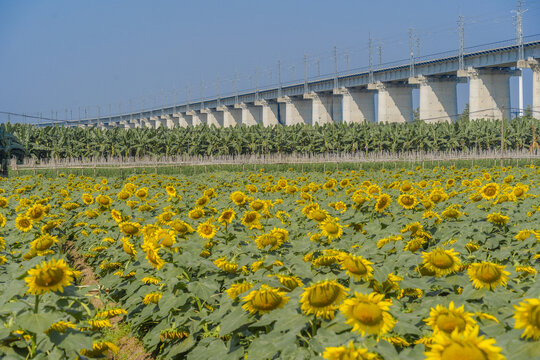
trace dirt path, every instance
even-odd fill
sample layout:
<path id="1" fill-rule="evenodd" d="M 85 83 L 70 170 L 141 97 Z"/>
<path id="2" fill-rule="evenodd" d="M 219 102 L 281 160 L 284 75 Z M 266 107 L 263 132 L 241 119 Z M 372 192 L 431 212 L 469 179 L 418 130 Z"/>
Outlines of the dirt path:
<path id="1" fill-rule="evenodd" d="M 106 355 L 108 359 L 117 360 L 153 360 L 153 357 L 145 350 L 143 345 L 139 339 L 132 336 L 127 335 L 121 337 L 115 344 L 120 348 L 119 352 L 115 354 L 110 352 Z M 72 266 L 77 270 L 81 272 L 81 285 L 97 285 L 99 284 L 96 276 L 92 268 L 85 262 L 84 258 L 78 252 L 73 242 L 68 242 L 66 245 L 66 252 L 70 260 Z M 90 303 L 96 308 L 101 308 L 105 306 L 104 302 L 98 297 L 99 291 L 96 289 L 88 292 L 93 295 L 90 299 Z M 121 317 L 117 317 L 110 319 L 113 326 L 113 331 L 119 330 L 119 324 L 123 321 Z"/>

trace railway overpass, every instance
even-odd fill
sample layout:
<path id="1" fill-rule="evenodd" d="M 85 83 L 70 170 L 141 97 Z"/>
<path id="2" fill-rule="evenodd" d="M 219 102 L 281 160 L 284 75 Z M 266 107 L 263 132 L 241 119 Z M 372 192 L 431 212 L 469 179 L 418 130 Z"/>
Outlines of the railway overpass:
<path id="1" fill-rule="evenodd" d="M 262 124 L 266 126 L 304 124 L 323 124 L 331 122 L 370 122 L 401 123 L 413 120 L 412 89 L 419 88 L 419 117 L 422 122 L 443 122 L 457 120 L 457 83 L 465 82 L 469 83 L 469 112 L 471 118 L 499 119 L 510 118 L 510 77 L 521 75 L 521 68 L 531 68 L 533 72 L 533 97 L 532 110 L 536 117 L 540 117 L 540 38 L 534 41 L 525 42 L 522 47 L 518 45 L 508 45 L 476 50 L 459 55 L 437 54 L 423 57 L 420 61 L 405 62 L 379 69 L 348 74 L 336 74 L 332 77 L 296 83 L 205 100 L 102 117 L 60 122 L 41 123 L 40 127 L 57 124 L 67 126 L 98 126 L 104 128 L 122 127 L 126 128 L 145 127 L 184 127 L 205 124 L 221 127 Z M 375 99 L 377 93 L 377 110 Z"/>

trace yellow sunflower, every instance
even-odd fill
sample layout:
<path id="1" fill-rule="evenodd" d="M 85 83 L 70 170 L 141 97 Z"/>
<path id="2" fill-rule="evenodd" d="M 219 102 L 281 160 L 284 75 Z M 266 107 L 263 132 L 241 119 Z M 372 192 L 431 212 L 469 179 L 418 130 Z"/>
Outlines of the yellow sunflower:
<path id="1" fill-rule="evenodd" d="M 346 270 L 346 273 L 353 278 L 358 281 L 362 280 L 367 281 L 370 279 L 373 273 L 373 268 L 370 266 L 374 263 L 364 259 L 362 256 L 358 256 L 350 254 L 347 254 L 342 256 L 340 260 L 340 264 L 343 270 Z"/>
<path id="2" fill-rule="evenodd" d="M 216 233 L 216 229 L 215 227 L 210 220 L 208 220 L 198 225 L 197 230 L 198 235 L 203 238 L 208 240 L 212 239 L 215 235 Z"/>
<path id="3" fill-rule="evenodd" d="M 500 186 L 496 183 L 492 182 L 485 185 L 481 188 L 480 193 L 483 199 L 490 200 L 496 198 L 499 193 L 500 190 Z"/>
<path id="4" fill-rule="evenodd" d="M 191 219 L 196 220 L 200 219 L 201 218 L 205 215 L 205 211 L 201 208 L 195 208 L 190 211 L 189 211 L 188 215 Z"/>
<path id="5" fill-rule="evenodd" d="M 492 290 L 500 285 L 505 286 L 508 279 L 509 272 L 505 271 L 505 266 L 496 264 L 489 262 L 483 262 L 479 263 L 474 263 L 469 266 L 468 271 L 469 276 L 475 288 L 479 289 L 482 288 L 487 288 Z"/>
<path id="6" fill-rule="evenodd" d="M 454 331 L 449 337 L 445 332 L 440 332 L 433 337 L 433 343 L 429 351 L 425 352 L 426 360 L 462 360 L 466 359 L 471 360 L 505 360 L 504 356 L 499 353 L 503 350 L 495 345 L 495 339 L 485 339 L 484 336 L 478 336 L 479 326 L 475 326 L 462 332 Z"/>
<path id="7" fill-rule="evenodd" d="M 63 288 L 71 285 L 75 277 L 80 273 L 69 268 L 65 260 L 63 259 L 57 260 L 53 259 L 48 262 L 44 262 L 40 265 L 28 270 L 28 276 L 24 279 L 28 287 L 28 293 L 31 294 L 38 295 L 52 291 L 58 291 L 63 292 Z"/>
<path id="8" fill-rule="evenodd" d="M 132 222 L 124 221 L 126 222 L 122 222 L 118 225 L 123 234 L 127 236 L 135 236 L 139 234 L 140 232 L 140 224 Z"/>
<path id="9" fill-rule="evenodd" d="M 144 187 L 143 187 L 134 192 L 136 196 L 137 197 L 141 200 L 143 200 L 147 198 L 148 194 L 148 188 Z"/>
<path id="10" fill-rule="evenodd" d="M 352 331 L 357 331 L 363 336 L 367 334 L 372 334 L 381 335 L 386 333 L 394 327 L 396 321 L 388 311 L 393 302 L 384 300 L 384 295 L 373 292 L 367 295 L 356 292 L 354 297 L 345 300 L 339 308 L 346 318 L 346 323 L 353 327 Z"/>
<path id="11" fill-rule="evenodd" d="M 251 291 L 250 293 L 242 298 L 243 303 L 242 308 L 252 314 L 259 314 L 261 315 L 275 309 L 283 307 L 289 300 L 284 291 L 280 291 L 280 289 L 271 287 L 263 284 L 260 289 Z"/>
<path id="12" fill-rule="evenodd" d="M 476 324 L 472 316 L 473 314 L 464 310 L 464 305 L 456 308 L 452 300 L 447 308 L 437 304 L 436 308 L 431 308 L 430 313 L 430 317 L 424 321 L 431 327 L 434 333 L 440 332 L 444 332 L 449 335 L 455 330 L 459 332 L 462 332 Z"/>
<path id="13" fill-rule="evenodd" d="M 15 225 L 18 230 L 23 232 L 27 232 L 31 230 L 33 226 L 33 222 L 30 218 L 23 214 L 19 214 L 16 219 L 15 221 Z"/>
<path id="14" fill-rule="evenodd" d="M 159 270 L 160 269 L 165 265 L 165 261 L 159 256 L 158 249 L 153 243 L 149 242 L 146 242 L 141 246 L 142 250 L 146 253 L 146 258 L 149 262 L 151 266 Z"/>
<path id="15" fill-rule="evenodd" d="M 342 226 L 338 223 L 338 219 L 330 217 L 320 223 L 319 227 L 322 233 L 322 235 L 327 237 L 329 241 L 331 241 L 335 239 L 339 239 L 342 235 L 343 234 L 343 230 Z"/>
<path id="16" fill-rule="evenodd" d="M 436 277 L 440 277 L 459 271 L 460 267 L 460 261 L 458 257 L 457 258 L 458 253 L 453 250 L 455 249 L 445 250 L 438 247 L 430 252 L 422 252 L 423 256 L 423 267 L 429 271 L 434 272 Z"/>
<path id="17" fill-rule="evenodd" d="M 115 222 L 119 223 L 122 222 L 123 218 L 123 217 L 120 211 L 114 209 L 112 210 L 111 211 L 111 216 Z"/>
<path id="18" fill-rule="evenodd" d="M 100 194 L 100 195 L 97 196 L 95 200 L 98 205 L 103 209 L 109 209 L 112 204 L 112 199 L 108 196 Z"/>
<path id="19" fill-rule="evenodd" d="M 521 302 L 520 302 L 518 306 L 514 306 L 515 310 L 515 313 L 513 317 L 515 319 L 515 323 L 514 327 L 517 329 L 525 329 L 520 337 L 527 339 L 531 338 L 536 341 L 540 338 L 540 299 L 536 298 L 528 298 Z"/>
<path id="20" fill-rule="evenodd" d="M 182 237 L 186 235 L 195 231 L 189 224 L 183 221 L 176 219 L 168 223 L 168 226 L 172 228 L 175 231 Z"/>
<path id="21" fill-rule="evenodd" d="M 260 223 L 261 214 L 256 211 L 246 211 L 241 221 L 242 224 L 250 229 L 256 228 L 261 230 L 262 226 Z"/>
<path id="22" fill-rule="evenodd" d="M 398 202 L 403 208 L 408 210 L 412 209 L 418 204 L 418 200 L 417 199 L 414 195 L 407 194 L 403 194 L 398 197 Z"/>
<path id="23" fill-rule="evenodd" d="M 218 219 L 218 222 L 224 225 L 231 224 L 234 219 L 236 215 L 236 213 L 233 209 L 229 208 L 222 212 Z"/>
<path id="24" fill-rule="evenodd" d="M 310 286 L 305 288 L 300 301 L 301 305 L 301 309 L 306 315 L 313 314 L 317 317 L 322 317 L 326 319 L 333 319 L 335 311 L 347 295 L 348 289 L 340 284 L 336 280 L 326 281 L 320 281 Z"/>
<path id="25" fill-rule="evenodd" d="M 502 213 L 494 213 L 487 215 L 487 221 L 499 226 L 502 226 L 508 223 L 509 221 L 509 217 L 501 214 Z"/>
<path id="26" fill-rule="evenodd" d="M 225 291 L 230 298 L 234 300 L 234 299 L 238 298 L 239 295 L 249 290 L 253 287 L 253 284 L 248 282 L 242 282 L 240 283 L 233 284 L 228 288 L 230 289 L 225 290 Z"/>
<path id="27" fill-rule="evenodd" d="M 94 201 L 94 200 L 91 194 L 85 193 L 82 196 L 82 200 L 84 204 L 89 205 L 93 203 Z"/>
<path id="28" fill-rule="evenodd" d="M 281 290 L 289 292 L 295 289 L 295 288 L 303 286 L 303 284 L 301 280 L 296 276 L 289 276 L 279 275 L 279 274 L 275 276 L 277 276 L 282 286 Z"/>
<path id="29" fill-rule="evenodd" d="M 26 215 L 29 218 L 33 221 L 38 221 L 42 219 L 46 214 L 46 207 L 40 204 L 37 203 L 27 210 Z"/>
<path id="30" fill-rule="evenodd" d="M 247 200 L 247 196 L 242 192 L 238 191 L 234 192 L 230 195 L 231 202 L 232 201 L 237 205 L 239 206 L 244 204 Z"/>
<path id="31" fill-rule="evenodd" d="M 53 245 L 58 242 L 58 241 L 57 237 L 46 233 L 40 236 L 31 242 L 31 248 L 38 252 L 46 251 L 47 250 Z"/>
<path id="32" fill-rule="evenodd" d="M 343 346 L 335 347 L 326 347 L 324 352 L 322 355 L 324 359 L 329 360 L 374 360 L 379 359 L 378 355 L 370 352 L 364 348 L 356 348 L 351 340 L 347 347 Z"/>
<path id="33" fill-rule="evenodd" d="M 122 239 L 123 249 L 125 253 L 133 257 L 134 259 L 136 256 L 137 252 L 134 246 L 129 240 L 128 238 L 124 237 L 122 237 Z"/>
<path id="34" fill-rule="evenodd" d="M 383 193 L 377 197 L 377 201 L 375 205 L 375 210 L 380 213 L 381 213 L 387 208 L 390 206 L 392 200 L 390 196 L 391 195 L 385 194 Z"/>

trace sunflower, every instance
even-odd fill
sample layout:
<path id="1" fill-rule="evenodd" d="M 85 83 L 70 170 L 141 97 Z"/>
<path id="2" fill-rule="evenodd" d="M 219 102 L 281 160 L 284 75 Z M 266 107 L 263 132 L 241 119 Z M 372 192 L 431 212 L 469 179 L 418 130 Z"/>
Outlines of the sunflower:
<path id="1" fill-rule="evenodd" d="M 238 191 L 234 192 L 230 195 L 231 202 L 232 200 L 236 205 L 240 206 L 244 204 L 247 200 L 247 196 L 242 192 Z"/>
<path id="2" fill-rule="evenodd" d="M 536 341 L 540 338 L 540 299 L 536 298 L 529 298 L 519 303 L 519 306 L 514 305 L 515 311 L 514 318 L 516 322 L 514 326 L 517 329 L 525 329 L 520 337 L 527 339 L 531 338 Z"/>
<path id="3" fill-rule="evenodd" d="M 110 351 L 116 354 L 120 349 L 116 345 L 111 342 L 107 341 L 101 341 L 99 342 L 94 342 L 91 350 L 87 349 L 81 349 L 80 352 L 81 355 L 91 358 L 98 358 L 103 357 L 106 352 Z"/>
<path id="4" fill-rule="evenodd" d="M 218 222 L 224 225 L 231 224 L 234 219 L 236 215 L 236 213 L 233 209 L 229 208 L 222 212 L 218 219 Z"/>
<path id="5" fill-rule="evenodd" d="M 82 200 L 84 204 L 89 205 L 93 203 L 94 201 L 94 200 L 91 194 L 85 193 L 82 196 Z"/>
<path id="6" fill-rule="evenodd" d="M 510 273 L 504 270 L 505 266 L 496 264 L 489 262 L 482 262 L 480 263 L 474 263 L 469 266 L 468 271 L 469 276 L 475 288 L 479 289 L 482 288 L 487 288 L 492 290 L 500 285 L 505 286 L 508 279 L 508 276 Z"/>
<path id="7" fill-rule="evenodd" d="M 167 224 L 170 227 L 175 231 L 182 237 L 186 235 L 195 231 L 189 224 L 183 221 L 176 219 L 177 220 L 173 220 Z"/>
<path id="8" fill-rule="evenodd" d="M 508 223 L 509 221 L 509 217 L 501 214 L 502 213 L 494 213 L 487 215 L 487 221 L 499 226 L 502 226 Z"/>
<path id="9" fill-rule="evenodd" d="M 271 233 L 267 233 L 259 236 L 255 239 L 255 243 L 256 243 L 258 249 L 263 249 L 269 246 L 271 247 L 269 249 L 270 251 L 278 249 L 282 244 L 283 242 L 278 237 Z"/>
<path id="10" fill-rule="evenodd" d="M 174 232 L 175 231 L 164 229 L 159 229 L 154 233 L 153 237 L 153 241 L 157 244 L 161 246 L 161 247 L 170 248 L 176 243 L 176 236 Z"/>
<path id="11" fill-rule="evenodd" d="M 205 215 L 205 211 L 201 208 L 197 208 L 199 207 L 192 209 L 188 214 L 189 217 L 194 220 L 197 220 L 201 218 Z"/>
<path id="12" fill-rule="evenodd" d="M 127 236 L 135 236 L 139 234 L 140 232 L 140 224 L 132 222 L 124 221 L 126 222 L 122 222 L 118 225 L 123 234 Z"/>
<path id="13" fill-rule="evenodd" d="M 31 230 L 33 226 L 33 222 L 30 218 L 23 214 L 19 214 L 16 219 L 15 221 L 15 225 L 18 230 L 23 232 L 27 232 Z"/>
<path id="14" fill-rule="evenodd" d="M 7 220 L 1 213 L 0 215 L 0 227 L 4 227 L 6 224 Z"/>
<path id="15" fill-rule="evenodd" d="M 208 220 L 198 225 L 197 230 L 198 235 L 202 238 L 205 239 L 209 240 L 213 238 L 214 237 L 216 233 L 216 229 L 214 225 L 212 223 L 209 218 Z"/>
<path id="16" fill-rule="evenodd" d="M 258 199 L 251 201 L 249 205 L 254 211 L 264 212 L 267 208 L 267 205 L 265 201 Z"/>
<path id="17" fill-rule="evenodd" d="M 414 195 L 407 194 L 403 194 L 398 197 L 398 202 L 403 208 L 408 210 L 412 209 L 418 204 L 418 200 L 417 199 Z"/>
<path id="18" fill-rule="evenodd" d="M 434 272 L 436 277 L 440 277 L 459 271 L 460 267 L 460 261 L 458 257 L 457 258 L 458 253 L 454 251 L 454 249 L 447 250 L 437 247 L 436 249 L 429 252 L 422 252 L 423 260 L 423 265 L 429 272 Z"/>
<path id="19" fill-rule="evenodd" d="M 100 208 L 105 209 L 109 209 L 112 204 L 112 199 L 108 196 L 100 194 L 95 199 L 96 203 L 99 204 Z"/>
<path id="20" fill-rule="evenodd" d="M 150 276 L 148 276 L 141 279 L 141 280 L 144 284 L 148 285 L 149 284 L 158 285 L 161 281 L 161 279 L 159 278 L 154 277 Z"/>
<path id="21" fill-rule="evenodd" d="M 263 284 L 260 289 L 251 291 L 250 293 L 242 298 L 243 303 L 242 308 L 252 314 L 256 314 L 257 313 L 261 315 L 277 308 L 282 308 L 289 300 L 284 291 L 280 291 L 280 289 L 271 287 Z"/>
<path id="22" fill-rule="evenodd" d="M 202 196 L 196 200 L 196 206 L 199 207 L 203 207 L 207 205 L 210 201 L 210 198 L 205 196 Z"/>
<path id="23" fill-rule="evenodd" d="M 125 253 L 133 257 L 134 259 L 136 256 L 137 252 L 134 246 L 129 240 L 128 238 L 124 237 L 122 237 L 122 239 L 123 249 Z"/>
<path id="24" fill-rule="evenodd" d="M 59 321 L 50 325 L 50 327 L 44 332 L 48 334 L 52 331 L 55 331 L 61 333 L 65 333 L 69 327 L 71 329 L 76 329 L 76 325 L 73 323 L 69 321 Z"/>
<path id="25" fill-rule="evenodd" d="M 142 249 L 146 254 L 146 258 L 149 262 L 151 266 L 159 270 L 163 267 L 165 263 L 158 253 L 158 249 L 153 243 L 149 242 L 145 242 L 141 247 Z"/>
<path id="26" fill-rule="evenodd" d="M 441 214 L 443 218 L 448 219 L 458 219 L 462 214 L 460 211 L 453 207 L 451 208 L 445 209 Z"/>
<path id="27" fill-rule="evenodd" d="M 362 280 L 368 281 L 371 277 L 373 273 L 373 269 L 371 266 L 373 263 L 365 259 L 361 256 L 351 255 L 353 254 L 348 254 L 341 257 L 340 264 L 343 270 L 346 270 L 346 273 L 353 278 L 358 281 Z"/>
<path id="28" fill-rule="evenodd" d="M 440 332 L 433 337 L 433 343 L 429 351 L 425 352 L 426 360 L 462 360 L 466 359 L 471 360 L 505 360 L 504 356 L 499 353 L 503 350 L 495 345 L 495 339 L 485 339 L 484 336 L 478 336 L 479 326 L 475 326 L 462 332 L 454 331 L 449 337 L 445 332 Z"/>
<path id="29" fill-rule="evenodd" d="M 329 218 L 329 215 L 327 211 L 323 209 L 317 208 L 309 212 L 308 217 L 309 218 L 318 222 L 321 222 Z"/>
<path id="30" fill-rule="evenodd" d="M 146 187 L 142 187 L 136 191 L 135 192 L 136 197 L 140 199 L 141 200 L 145 200 L 147 198 L 148 194 L 148 189 Z"/>
<path id="31" fill-rule="evenodd" d="M 39 295 L 51 291 L 58 291 L 63 292 L 63 288 L 71 285 L 75 277 L 80 273 L 69 268 L 65 260 L 63 259 L 57 260 L 53 259 L 48 262 L 44 262 L 40 265 L 28 270 L 28 276 L 24 279 L 28 287 L 28 293 L 30 294 Z"/>
<path id="32" fill-rule="evenodd" d="M 120 200 L 127 200 L 130 196 L 131 198 L 131 193 L 125 190 L 122 190 L 117 194 L 117 198 Z"/>
<path id="33" fill-rule="evenodd" d="M 165 189 L 168 196 L 171 197 L 171 198 L 176 196 L 177 192 L 174 186 L 167 186 Z"/>
<path id="34" fill-rule="evenodd" d="M 347 295 L 348 289 L 340 284 L 335 280 L 330 281 L 326 280 L 324 281 L 320 281 L 310 286 L 305 288 L 300 301 L 301 305 L 301 309 L 306 315 L 313 314 L 317 317 L 322 317 L 326 319 L 333 319 L 335 311 Z"/>
<path id="35" fill-rule="evenodd" d="M 384 193 L 377 197 L 377 201 L 375 205 L 375 210 L 380 213 L 381 213 L 387 208 L 390 206 L 392 200 L 390 196 L 391 195 L 385 194 Z"/>
<path id="36" fill-rule="evenodd" d="M 2 196 L 0 196 L 0 207 L 5 208 L 7 208 L 9 204 L 9 200 L 6 198 Z"/>
<path id="37" fill-rule="evenodd" d="M 256 211 L 246 211 L 241 221 L 242 224 L 250 229 L 257 228 L 257 229 L 261 229 L 262 227 L 259 220 L 261 217 L 260 213 Z"/>
<path id="38" fill-rule="evenodd" d="M 158 304 L 158 303 L 162 296 L 162 294 L 158 292 L 153 292 L 146 294 L 143 299 L 143 303 L 146 305 L 150 304 L 151 303 Z"/>
<path id="39" fill-rule="evenodd" d="M 320 223 L 319 227 L 323 235 L 327 237 L 330 242 L 334 239 L 338 239 L 342 236 L 343 232 L 343 229 L 341 225 L 337 222 L 339 218 L 334 218 L 330 217 Z"/>
<path id="40" fill-rule="evenodd" d="M 456 308 L 453 301 L 451 301 L 447 309 L 441 305 L 437 305 L 436 308 L 431 308 L 430 313 L 430 317 L 424 321 L 431 327 L 434 333 L 440 332 L 444 332 L 449 335 L 455 330 L 459 332 L 462 332 L 476 324 L 472 317 L 473 314 L 464 310 L 464 304 L 460 307 Z"/>
<path id="41" fill-rule="evenodd" d="M 303 286 L 303 284 L 301 280 L 296 276 L 289 276 L 279 275 L 278 273 L 277 277 L 282 286 L 281 290 L 289 292 L 295 289 L 295 288 Z"/>
<path id="42" fill-rule="evenodd" d="M 384 300 L 384 295 L 373 292 L 367 295 L 356 292 L 354 297 L 345 300 L 339 308 L 346 318 L 346 323 L 353 327 L 352 331 L 357 331 L 363 336 L 367 334 L 372 334 L 381 335 L 386 333 L 394 327 L 396 321 L 388 311 L 393 302 Z"/>
<path id="43" fill-rule="evenodd" d="M 189 336 L 189 332 L 175 329 L 167 329 L 165 330 L 161 330 L 160 335 L 160 339 L 161 341 L 174 340 L 185 338 Z"/>
<path id="44" fill-rule="evenodd" d="M 46 208 L 42 205 L 37 203 L 27 210 L 26 215 L 29 218 L 33 221 L 38 221 L 42 219 L 46 214 Z"/>
<path id="45" fill-rule="evenodd" d="M 253 284 L 248 282 L 242 282 L 240 283 L 233 284 L 228 288 L 230 289 L 225 290 L 225 291 L 230 298 L 234 300 L 235 299 L 237 299 L 239 295 L 249 290 L 253 287 Z"/>
<path id="46" fill-rule="evenodd" d="M 119 211 L 114 209 L 112 210 L 111 211 L 111 216 L 115 222 L 119 223 L 122 222 L 123 218 L 122 213 Z"/>
<path id="47" fill-rule="evenodd" d="M 343 346 L 335 347 L 326 347 L 324 352 L 322 355 L 323 358 L 329 360 L 375 360 L 379 358 L 377 354 L 369 352 L 366 348 L 356 348 L 351 340 L 347 347 Z"/>
<path id="48" fill-rule="evenodd" d="M 36 251 L 40 252 L 48 250 L 51 246 L 58 242 L 58 241 L 57 237 L 46 233 L 40 236 L 31 242 L 31 248 Z"/>
<path id="49" fill-rule="evenodd" d="M 176 215 L 174 212 L 170 211 L 165 211 L 159 215 L 157 219 L 159 224 L 165 224 L 171 221 L 174 215 Z"/>
<path id="50" fill-rule="evenodd" d="M 496 183 L 492 182 L 485 185 L 480 189 L 480 193 L 483 199 L 490 200 L 496 198 L 500 190 L 500 186 Z"/>

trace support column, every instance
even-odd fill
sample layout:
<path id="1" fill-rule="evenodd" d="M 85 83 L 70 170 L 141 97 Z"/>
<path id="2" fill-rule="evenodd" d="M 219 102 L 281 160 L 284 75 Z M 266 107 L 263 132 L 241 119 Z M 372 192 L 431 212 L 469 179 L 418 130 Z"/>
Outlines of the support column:
<path id="1" fill-rule="evenodd" d="M 174 113 L 172 116 L 173 122 L 175 126 L 185 127 L 189 126 L 189 124 L 188 120 L 191 120 L 191 117 L 188 116 L 182 113 Z"/>
<path id="2" fill-rule="evenodd" d="M 312 124 L 311 111 L 311 100 L 296 99 L 286 96 L 277 99 L 280 111 L 280 115 L 282 119 L 287 126 L 298 124 Z"/>
<path id="3" fill-rule="evenodd" d="M 340 121 L 346 123 L 352 123 L 375 122 L 375 91 L 365 89 L 343 88 L 334 89 L 334 95 L 341 95 L 341 117 Z"/>
<path id="4" fill-rule="evenodd" d="M 244 103 L 234 104 L 234 111 L 231 111 L 237 122 L 243 125 L 249 126 L 256 125 L 262 122 L 261 117 L 261 109 L 254 105 L 250 106 Z"/>
<path id="5" fill-rule="evenodd" d="M 206 118 L 206 123 L 209 127 L 213 125 L 218 128 L 223 126 L 223 114 L 220 112 L 213 110 L 209 108 L 204 109 L 200 110 L 201 116 L 204 115 Z"/>
<path id="6" fill-rule="evenodd" d="M 228 127 L 235 126 L 240 123 L 241 123 L 241 119 L 237 118 L 239 117 L 238 110 L 232 109 L 227 106 L 219 106 L 215 111 L 220 113 L 221 121 L 221 123 L 223 127 Z"/>
<path id="7" fill-rule="evenodd" d="M 206 114 L 205 114 L 198 112 L 191 110 L 193 111 L 188 111 L 186 114 L 192 117 L 192 125 L 195 126 L 200 125 L 204 123 L 206 123 Z"/>
<path id="8" fill-rule="evenodd" d="M 457 97 L 457 83 L 462 81 L 456 76 L 451 75 L 447 76 L 425 76 L 421 75 L 417 77 L 409 79 L 409 83 L 419 85 L 419 120 L 424 121 L 427 123 L 450 122 L 457 120 L 458 116 Z"/>
<path id="9" fill-rule="evenodd" d="M 162 126 L 164 126 L 170 129 L 175 127 L 175 123 L 171 117 L 170 115 L 162 115 L 161 117 L 160 115 L 161 125 Z"/>
<path id="10" fill-rule="evenodd" d="M 278 116 L 277 118 L 279 104 L 269 102 L 265 100 L 259 100 L 254 103 L 254 107 L 261 107 L 260 112 L 260 122 L 266 127 L 270 126 L 279 125 Z"/>
<path id="11" fill-rule="evenodd" d="M 311 92 L 303 95 L 303 99 L 311 100 L 311 124 L 317 124 L 321 125 L 334 122 L 336 117 L 335 113 L 339 113 L 339 117 L 341 118 L 341 108 L 340 104 L 334 104 L 334 96 L 331 94 L 327 94 Z"/>
<path id="12" fill-rule="evenodd" d="M 386 83 L 378 82 L 375 84 L 369 84 L 368 89 L 376 88 L 378 91 L 378 123 L 403 123 L 412 121 L 413 117 L 412 104 L 412 88 L 408 84 L 402 83 Z"/>
<path id="13" fill-rule="evenodd" d="M 532 105 L 531 109 L 533 118 L 540 119 L 540 59 L 535 59 L 531 57 L 526 60 L 519 60 L 517 66 L 520 68 L 531 68 L 532 72 Z"/>
<path id="14" fill-rule="evenodd" d="M 463 71 L 458 71 L 458 76 L 467 76 L 469 79 L 469 110 L 471 119 L 488 119 L 493 120 L 510 119 L 511 114 L 510 110 L 510 77 L 520 75 L 521 71 L 508 68 L 492 68 L 478 69 L 470 68 Z"/>

